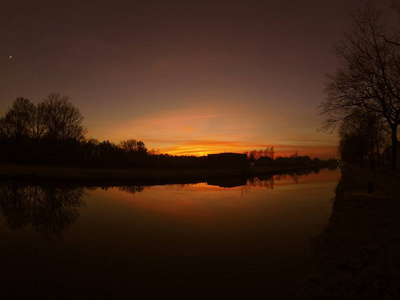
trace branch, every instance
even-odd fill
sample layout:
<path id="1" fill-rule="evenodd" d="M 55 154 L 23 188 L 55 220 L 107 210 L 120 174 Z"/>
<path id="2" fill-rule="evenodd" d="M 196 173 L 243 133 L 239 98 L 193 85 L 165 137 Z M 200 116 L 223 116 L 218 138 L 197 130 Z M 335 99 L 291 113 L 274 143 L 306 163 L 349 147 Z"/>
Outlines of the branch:
<path id="1" fill-rule="evenodd" d="M 400 43 L 396 42 L 393 41 L 388 39 L 383 35 L 378 35 L 378 37 L 380 37 L 384 39 L 385 41 L 386 42 L 393 45 L 400 46 Z"/>

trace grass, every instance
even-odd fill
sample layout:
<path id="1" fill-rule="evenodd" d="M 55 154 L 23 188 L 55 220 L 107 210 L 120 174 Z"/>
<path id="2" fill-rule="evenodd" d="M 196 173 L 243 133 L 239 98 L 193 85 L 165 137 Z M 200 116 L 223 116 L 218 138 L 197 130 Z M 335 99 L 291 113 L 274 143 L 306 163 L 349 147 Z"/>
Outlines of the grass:
<path id="1" fill-rule="evenodd" d="M 303 284 L 298 297 L 304 299 L 398 299 L 400 291 L 400 182 L 398 178 L 381 173 L 374 176 L 366 169 L 346 166 L 342 171 L 342 177 L 337 188 L 331 217 L 329 223 L 320 235 L 312 240 L 313 254 L 309 266 L 309 273 Z M 373 180 L 375 188 L 372 194 L 366 194 L 367 182 Z"/>

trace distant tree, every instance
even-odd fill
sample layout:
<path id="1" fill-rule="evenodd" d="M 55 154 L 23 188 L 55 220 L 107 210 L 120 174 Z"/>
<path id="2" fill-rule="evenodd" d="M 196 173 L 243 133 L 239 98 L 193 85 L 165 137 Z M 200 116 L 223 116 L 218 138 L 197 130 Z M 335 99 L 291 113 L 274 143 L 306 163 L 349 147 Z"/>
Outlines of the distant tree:
<path id="1" fill-rule="evenodd" d="M 138 143 L 137 140 L 133 139 L 128 139 L 128 140 L 120 142 L 120 147 L 127 153 L 134 151 L 138 151 L 137 150 Z"/>
<path id="2" fill-rule="evenodd" d="M 36 107 L 35 105 L 34 115 L 32 119 L 31 128 L 31 137 L 36 140 L 38 140 L 43 137 L 46 133 L 45 114 L 45 106 L 40 104 L 39 103 Z"/>
<path id="3" fill-rule="evenodd" d="M 268 157 L 274 159 L 274 147 L 268 147 L 264 149 L 247 151 L 245 153 L 251 161 L 257 160 L 261 158 L 262 157 Z"/>
<path id="4" fill-rule="evenodd" d="M 274 151 L 274 147 L 270 147 L 269 149 L 269 153 L 268 157 L 272 159 L 274 159 L 275 154 Z"/>
<path id="5" fill-rule="evenodd" d="M 400 47 L 394 45 L 399 42 L 397 37 L 391 35 L 391 43 L 383 36 L 389 36 L 380 12 L 367 5 L 365 10 L 357 13 L 353 19 L 353 27 L 351 31 L 344 34 L 343 38 L 335 46 L 336 53 L 341 62 L 337 71 L 328 77 L 329 81 L 325 90 L 327 98 L 320 106 L 320 112 L 328 117 L 323 126 L 327 128 L 333 128 L 349 116 L 354 108 L 362 108 L 373 115 L 381 122 L 385 124 L 390 133 L 392 146 L 391 168 L 396 170 L 397 162 L 397 131 L 400 121 Z"/>
<path id="6" fill-rule="evenodd" d="M 41 113 L 41 118 L 43 122 L 45 136 L 58 139 L 68 139 L 83 140 L 84 136 L 85 130 L 82 124 L 83 118 L 78 108 L 74 107 L 69 101 L 69 96 L 62 96 L 58 93 L 51 93 L 43 102 L 39 104 L 38 109 Z"/>
<path id="7" fill-rule="evenodd" d="M 145 142 L 134 140 L 136 139 L 128 139 L 128 140 L 120 142 L 120 147 L 127 153 L 134 153 L 132 152 L 141 153 L 147 153 L 147 149 L 144 143 Z"/>
<path id="8" fill-rule="evenodd" d="M 151 155 L 155 156 L 156 155 L 160 155 L 161 153 L 159 149 L 150 149 L 149 151 L 148 149 L 148 154 Z"/>
<path id="9" fill-rule="evenodd" d="M 137 143 L 137 151 L 142 154 L 148 153 L 147 152 L 148 150 L 147 149 L 144 143 L 145 142 L 139 141 Z"/>
<path id="10" fill-rule="evenodd" d="M 339 150 L 341 158 L 344 161 L 354 163 L 361 163 L 365 160 L 366 156 L 366 148 L 365 141 L 362 135 L 355 133 L 357 132 L 353 132 L 347 135 L 339 141 Z"/>
<path id="11" fill-rule="evenodd" d="M 34 120 L 36 112 L 36 108 L 34 104 L 27 99 L 20 97 L 15 99 L 12 106 L 6 113 L 5 116 L 0 119 L 0 135 L 7 138 L 20 138 L 24 136 L 27 137 L 31 136 L 33 129 Z"/>
<path id="12" fill-rule="evenodd" d="M 265 167 L 269 166 L 270 167 L 274 166 L 275 162 L 273 158 L 262 156 L 264 157 L 260 157 L 255 163 L 255 166 L 258 167 Z"/>
<path id="13" fill-rule="evenodd" d="M 97 145 L 100 143 L 97 139 L 93 138 L 91 138 L 87 140 L 87 142 L 92 144 L 96 146 Z"/>
<path id="14" fill-rule="evenodd" d="M 343 161 L 360 162 L 364 161 L 368 158 L 379 161 L 379 153 L 386 139 L 384 128 L 382 128 L 382 124 L 379 119 L 372 114 L 367 112 L 363 109 L 353 109 L 350 115 L 345 118 L 341 123 L 339 127 L 340 144 L 339 151 Z"/>
<path id="15" fill-rule="evenodd" d="M 94 139 L 86 140 L 84 136 L 85 130 L 82 124 L 83 118 L 78 108 L 74 107 L 69 101 L 69 97 L 62 96 L 58 93 L 52 93 L 45 99 L 36 105 L 22 97 L 16 99 L 5 115 L 0 118 L 0 160 L 8 162 L 28 163 L 75 164 L 98 166 L 141 167 L 147 165 L 151 160 L 144 142 L 132 139 L 124 141 L 117 145 L 108 141 L 100 142 Z M 152 161 L 162 164 L 174 164 L 178 161 L 185 165 L 193 165 L 195 160 L 191 158 L 177 158 L 163 157 L 159 156 Z"/>

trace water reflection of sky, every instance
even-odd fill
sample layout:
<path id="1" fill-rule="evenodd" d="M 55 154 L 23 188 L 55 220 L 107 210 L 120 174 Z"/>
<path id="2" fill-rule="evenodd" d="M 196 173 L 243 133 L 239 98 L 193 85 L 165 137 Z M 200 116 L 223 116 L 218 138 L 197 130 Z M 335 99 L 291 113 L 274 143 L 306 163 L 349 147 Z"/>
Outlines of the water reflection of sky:
<path id="1" fill-rule="evenodd" d="M 310 174 L 294 178 L 290 176 L 274 176 L 265 182 L 254 180 L 243 186 L 223 188 L 205 183 L 196 184 L 143 187 L 79 188 L 75 190 L 70 187 L 36 188 L 29 186 L 3 186 L 2 193 L 8 197 L 1 200 L 0 235 L 3 241 L 0 258 L 0 288 L 14 286 L 18 292 L 37 293 L 39 286 L 52 286 L 54 290 L 45 291 L 51 294 L 58 293 L 58 288 L 82 295 L 82 291 L 99 295 L 116 295 L 130 297 L 138 291 L 131 289 L 133 282 L 140 283 L 136 289 L 150 283 L 152 287 L 163 285 L 162 291 L 169 290 L 172 298 L 185 287 L 189 292 L 196 291 L 197 295 L 207 295 L 207 286 L 215 285 L 219 288 L 223 279 L 228 277 L 229 295 L 236 294 L 240 288 L 246 296 L 251 286 L 259 287 L 261 295 L 276 296 L 275 290 L 279 289 L 284 294 L 300 277 L 309 249 L 309 239 L 320 231 L 319 225 L 326 224 L 331 210 L 331 198 L 340 175 L 339 171 L 322 170 L 317 174 Z M 25 196 L 15 203 L 15 191 Z M 74 196 L 71 200 L 65 199 L 66 191 Z M 31 190 L 38 192 L 42 196 L 32 197 Z"/>
<path id="2" fill-rule="evenodd" d="M 164 218 L 180 218 L 187 219 L 194 223 L 212 222 L 216 220 L 220 223 L 222 219 L 242 218 L 271 217 L 288 206 L 292 208 L 300 203 L 306 206 L 317 205 L 313 210 L 321 212 L 321 207 L 315 203 L 321 199 L 321 206 L 326 207 L 328 214 L 330 207 L 324 200 L 330 200 L 333 196 L 333 190 L 340 176 L 339 171 L 322 170 L 318 174 L 314 173 L 306 175 L 275 175 L 268 179 L 262 180 L 255 178 L 247 181 L 246 185 L 229 188 L 223 188 L 206 183 L 144 187 L 110 187 L 106 192 L 100 189 L 88 192 L 91 198 L 101 199 L 105 197 L 116 206 L 137 211 L 150 212 Z"/>

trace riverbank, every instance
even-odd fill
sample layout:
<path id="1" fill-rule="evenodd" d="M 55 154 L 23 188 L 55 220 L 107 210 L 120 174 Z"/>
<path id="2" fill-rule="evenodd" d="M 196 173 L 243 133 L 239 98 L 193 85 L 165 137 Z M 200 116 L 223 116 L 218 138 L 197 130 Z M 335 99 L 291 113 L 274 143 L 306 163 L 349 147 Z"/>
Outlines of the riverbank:
<path id="1" fill-rule="evenodd" d="M 214 169 L 122 169 L 100 168 L 87 168 L 69 167 L 47 166 L 7 164 L 0 164 L 0 180 L 44 181 L 56 181 L 87 184 L 107 184 L 111 185 L 132 184 L 138 185 L 157 184 L 190 183 L 197 183 L 215 179 L 230 178 L 245 178 L 291 172 L 300 172 L 304 170 L 311 170 L 310 166 L 288 166 L 276 168 L 264 167 L 248 169 L 222 169 L 218 168 Z"/>
<path id="2" fill-rule="evenodd" d="M 400 292 L 400 179 L 383 173 L 372 174 L 368 169 L 347 166 L 342 169 L 342 177 L 337 187 L 331 215 L 329 223 L 320 235 L 312 240 L 313 254 L 309 266 L 309 273 L 303 284 L 298 297 L 304 299 L 398 299 Z M 367 182 L 374 181 L 374 189 L 372 194 L 367 193 Z"/>

